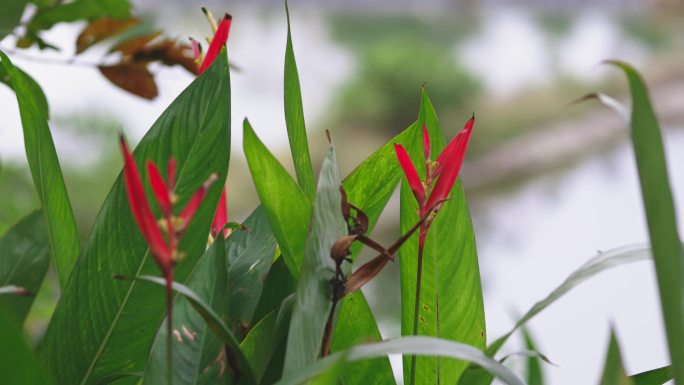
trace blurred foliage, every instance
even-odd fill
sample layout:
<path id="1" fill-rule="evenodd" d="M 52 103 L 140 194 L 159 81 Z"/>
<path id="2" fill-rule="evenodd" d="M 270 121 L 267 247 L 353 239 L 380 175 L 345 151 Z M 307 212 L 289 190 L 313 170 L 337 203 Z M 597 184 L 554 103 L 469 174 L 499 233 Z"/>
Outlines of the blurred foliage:
<path id="1" fill-rule="evenodd" d="M 0 195 L 6 199 L 0 199 L 0 234 L 2 234 L 10 227 L 31 211 L 40 207 L 34 188 L 28 168 L 11 163 L 5 163 L 0 166 Z"/>
<path id="2" fill-rule="evenodd" d="M 358 56 L 357 70 L 354 78 L 343 86 L 335 101 L 334 120 L 343 122 L 348 126 L 365 128 L 369 126 L 380 127 L 389 135 L 394 135 L 413 122 L 418 112 L 416 102 L 421 84 L 427 84 L 439 110 L 469 115 L 473 107 L 467 102 L 481 91 L 481 83 L 458 63 L 454 49 L 456 42 L 460 41 L 476 28 L 476 19 L 462 18 L 464 23 L 454 22 L 453 18 L 442 16 L 428 19 L 405 15 L 388 16 L 374 15 L 364 17 L 347 15 L 332 18 L 333 38 L 351 47 Z"/>
<path id="3" fill-rule="evenodd" d="M 681 40 L 684 22 L 681 15 L 660 13 L 646 13 L 642 14 L 631 14 L 623 16 L 620 21 L 620 25 L 623 33 L 629 38 L 644 45 L 653 50 L 663 50 L 672 47 L 677 40 Z"/>

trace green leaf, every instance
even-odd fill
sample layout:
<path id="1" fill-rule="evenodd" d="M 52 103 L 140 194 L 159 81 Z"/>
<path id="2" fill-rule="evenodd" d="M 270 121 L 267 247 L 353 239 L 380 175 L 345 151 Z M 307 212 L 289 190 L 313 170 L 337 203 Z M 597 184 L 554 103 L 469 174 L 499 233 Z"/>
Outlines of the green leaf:
<path id="1" fill-rule="evenodd" d="M 111 373 L 143 370 L 147 352 L 165 312 L 164 293 L 149 290 L 135 282 L 123 282 L 112 280 L 112 274 L 134 275 L 158 273 L 158 269 L 134 221 L 124 189 L 123 178 L 119 176 L 108 196 L 85 243 L 71 278 L 62 295 L 51 321 L 41 348 L 42 354 L 58 383 L 72 385 L 97 383 L 98 379 Z M 209 191 L 182 238 L 179 248 L 186 256 L 174 269 L 175 279 L 182 283 L 194 268 L 198 259 L 205 251 L 209 229 L 226 176 L 230 147 L 229 112 L 230 87 L 226 54 L 221 54 L 209 69 L 191 84 L 168 108 L 155 123 L 136 148 L 134 155 L 140 169 L 145 161 L 149 160 L 164 168 L 171 156 L 177 161 L 177 176 L 176 193 L 179 198 L 177 209 L 183 208 L 194 192 L 213 172 L 220 176 Z M 151 189 L 148 196 L 152 200 Z"/>
<path id="2" fill-rule="evenodd" d="M 173 357 L 173 385 L 208 383 L 228 383 L 228 372 L 219 377 L 219 366 L 224 363 L 218 358 L 222 351 L 221 340 L 209 330 L 208 325 L 193 307 L 191 303 L 183 297 L 176 299 L 173 309 L 173 319 L 174 331 L 172 351 Z M 188 288 L 193 291 L 205 303 L 214 310 L 222 321 L 228 320 L 228 299 L 226 294 L 227 280 L 226 250 L 223 237 L 217 237 L 214 243 L 200 260 L 187 281 Z M 167 318 L 159 328 L 150 352 L 143 382 L 147 385 L 167 385 L 167 340 Z"/>
<path id="3" fill-rule="evenodd" d="M 513 333 L 542 311 L 559 299 L 569 291 L 595 275 L 609 269 L 629 263 L 646 260 L 651 258 L 650 248 L 646 245 L 629 245 L 602 252 L 590 259 L 567 277 L 560 285 L 544 298 L 536 303 L 519 319 L 511 330 L 487 346 L 487 354 L 493 358 L 499 350 Z M 458 383 L 462 385 L 489 384 L 493 381 L 493 377 L 479 368 L 470 366 Z"/>
<path id="4" fill-rule="evenodd" d="M 35 81 L 13 65 L 5 54 L 0 52 L 3 67 L 9 77 L 9 81 L 17 97 L 22 123 L 27 157 L 32 176 L 42 207 L 47 226 L 49 242 L 61 286 L 65 286 L 69 278 L 79 253 L 79 239 L 71 205 L 63 178 L 60 166 L 48 124 L 48 111 L 46 99 L 42 91 Z"/>
<path id="5" fill-rule="evenodd" d="M 46 30 L 52 28 L 55 24 L 63 22 L 71 22 L 81 20 L 93 20 L 98 18 L 107 17 L 118 19 L 130 17 L 130 5 L 129 0 L 78 0 L 68 3 L 62 3 L 53 7 L 41 8 L 31 20 L 28 26 L 31 31 Z"/>
<path id="6" fill-rule="evenodd" d="M 611 330 L 610 340 L 606 359 L 603 374 L 601 380 L 600 385 L 632 385 L 633 383 L 631 379 L 626 375 L 621 356 L 617 340 L 613 330 Z"/>
<path id="7" fill-rule="evenodd" d="M 424 250 L 421 294 L 420 298 L 418 334 L 461 342 L 483 349 L 486 345 L 484 308 L 474 233 L 462 184 L 458 182 L 454 186 L 449 199 L 442 207 L 428 231 Z M 402 302 L 402 335 L 412 335 L 414 328 L 418 243 L 417 232 L 400 250 L 400 270 Z M 468 363 L 434 357 L 417 357 L 416 361 L 415 384 L 456 383 Z M 436 157 L 446 145 L 433 106 L 424 90 L 417 127 L 426 125 L 430 134 L 432 152 Z M 419 221 L 417 203 L 408 185 L 404 180 L 401 191 L 401 228 L 404 233 Z M 425 164 L 422 135 L 416 135 L 408 150 L 415 165 Z M 411 357 L 404 357 L 404 384 L 411 384 Z M 424 179 L 424 167 L 416 167 L 419 171 Z"/>
<path id="8" fill-rule="evenodd" d="M 9 34 L 13 32 L 14 28 L 19 25 L 27 2 L 26 0 L 2 0 L 0 3 L 0 41 Z"/>
<path id="9" fill-rule="evenodd" d="M 244 125 L 243 144 L 245 153 L 255 186 L 261 202 L 265 209 L 274 235 L 281 249 L 287 266 L 293 277 L 298 277 L 304 252 L 306 236 L 311 216 L 311 200 L 300 188 L 278 161 L 268 150 L 256 135 L 249 122 L 245 118 Z"/>
<path id="10" fill-rule="evenodd" d="M 340 356 L 346 356 L 348 362 L 352 362 L 386 356 L 390 354 L 409 354 L 446 357 L 474 363 L 493 373 L 504 383 L 510 385 L 524 385 L 523 381 L 518 378 L 512 371 L 497 361 L 489 357 L 485 353 L 478 349 L 466 344 L 430 337 L 415 337 L 411 336 L 375 343 L 360 345 L 343 352 L 338 352 L 316 362 L 277 382 L 276 385 L 298 385 L 324 372 L 327 368 L 336 363 Z"/>
<path id="11" fill-rule="evenodd" d="M 48 385 L 52 383 L 38 359 L 34 355 L 29 346 L 19 324 L 12 319 L 11 312 L 6 310 L 0 306 L 0 345 L 0 373 L 2 373 L 2 384 L 40 385 Z"/>
<path id="12" fill-rule="evenodd" d="M 284 76 L 284 102 L 285 118 L 289 141 L 296 173 L 299 185 L 307 196 L 313 200 L 315 195 L 315 186 L 312 166 L 306 133 L 299 77 L 292 44 L 289 11 L 286 1 L 286 10 L 288 31 L 285 57 Z"/>
<path id="13" fill-rule="evenodd" d="M 342 302 L 332 338 L 331 351 L 336 352 L 345 350 L 357 344 L 382 341 L 382 339 L 372 312 L 362 292 L 357 291 L 344 297 Z M 347 368 L 342 374 L 342 379 L 345 385 L 358 385 L 371 384 L 380 385 L 396 383 L 388 357 L 381 357 L 373 359 L 349 364 Z"/>
<path id="14" fill-rule="evenodd" d="M 234 230 L 226 242 L 226 253 L 228 260 L 228 268 L 227 285 L 228 289 L 229 319 L 228 324 L 232 330 L 249 329 L 256 308 L 262 292 L 265 281 L 271 265 L 276 246 L 275 239 L 269 225 L 264 208 L 260 205 L 244 222 L 245 230 Z"/>
<path id="15" fill-rule="evenodd" d="M 632 108 L 630 122 L 631 134 L 636 160 L 652 248 L 671 360 L 676 383 L 684 384 L 684 251 L 677 229 L 676 213 L 669 181 L 662 137 L 658 122 L 650 101 L 647 88 L 637 71 L 628 64 L 620 62 L 610 62 L 624 71 L 629 82 L 632 98 Z"/>
<path id="16" fill-rule="evenodd" d="M 529 356 L 526 358 L 527 376 L 527 385 L 544 385 L 545 382 L 541 363 L 542 359 L 537 356 Z M 532 351 L 536 351 L 538 350 L 535 342 L 528 329 L 523 327 L 522 331 L 525 345 L 528 350 Z"/>
<path id="17" fill-rule="evenodd" d="M 274 310 L 278 309 L 286 298 L 294 292 L 296 288 L 296 284 L 288 270 L 284 262 L 283 258 L 278 258 L 272 265 L 270 270 L 265 280 L 260 299 L 253 316 L 252 323 L 254 323 L 261 320 Z"/>
<path id="18" fill-rule="evenodd" d="M 271 365 L 271 361 L 276 355 L 280 346 L 284 345 L 289 327 L 294 299 L 292 295 L 284 300 L 280 308 L 272 311 L 252 328 L 243 341 L 240 346 L 252 368 L 256 381 L 259 382 Z"/>
<path id="19" fill-rule="evenodd" d="M 673 379 L 673 373 L 671 365 L 663 367 L 640 373 L 630 376 L 634 384 L 635 385 L 661 385 Z"/>
<path id="20" fill-rule="evenodd" d="M 17 286 L 27 290 L 32 293 L 36 293 L 41 286 L 49 265 L 50 258 L 49 247 L 44 219 L 40 212 L 34 212 L 20 221 L 6 232 L 0 239 L 0 249 L 2 253 L 0 260 L 0 287 L 11 285 Z M 0 297 L 0 303 L 22 323 L 25 319 L 34 300 L 35 296 L 19 296 L 14 295 Z"/>
<path id="21" fill-rule="evenodd" d="M 335 264 L 330 254 L 333 245 L 341 237 L 347 235 L 347 226 L 343 217 L 341 207 L 340 179 L 336 161 L 334 148 L 331 148 L 324 160 L 320 173 L 310 232 L 307 238 L 302 267 L 296 292 L 285 357 L 284 375 L 295 373 L 316 360 L 320 353 L 325 326 L 332 306 L 332 293 L 330 280 L 335 276 Z"/>
<path id="22" fill-rule="evenodd" d="M 236 377 L 235 383 L 241 385 L 256 384 L 254 377 L 248 362 L 241 349 L 238 341 L 234 335 L 223 321 L 220 316 L 193 291 L 188 287 L 177 282 L 173 282 L 173 289 L 176 293 L 181 294 L 192 306 L 195 310 L 200 315 L 210 328 L 221 340 L 229 352 L 229 357 L 227 360 Z M 121 277 L 124 279 L 130 279 L 138 281 L 145 281 L 156 284 L 160 286 L 165 286 L 165 280 L 159 277 L 143 275 L 134 277 Z"/>

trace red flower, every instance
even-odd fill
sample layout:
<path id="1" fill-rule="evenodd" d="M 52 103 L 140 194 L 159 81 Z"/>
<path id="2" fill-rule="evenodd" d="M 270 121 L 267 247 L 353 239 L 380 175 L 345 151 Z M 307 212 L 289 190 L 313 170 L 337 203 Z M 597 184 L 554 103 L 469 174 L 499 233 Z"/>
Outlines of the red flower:
<path id="1" fill-rule="evenodd" d="M 430 158 L 430 140 L 427 128 L 423 125 L 423 139 L 426 173 L 426 180 L 422 182 L 404 147 L 400 144 L 395 144 L 395 149 L 398 160 L 405 174 L 410 187 L 419 205 L 421 213 L 421 219 L 431 211 L 437 211 L 448 196 L 458 176 L 465 154 L 475 120 L 473 116 L 465 125 L 464 129 L 455 136 L 433 163 Z"/>
<path id="2" fill-rule="evenodd" d="M 214 61 L 221 51 L 222 47 L 226 44 L 229 34 L 230 27 L 232 22 L 232 16 L 227 13 L 219 23 L 217 29 L 207 51 L 206 57 L 204 59 L 198 70 L 198 74 L 202 74 Z"/>
<path id="3" fill-rule="evenodd" d="M 180 255 L 177 247 L 179 238 L 187 227 L 206 195 L 208 189 L 218 177 L 213 173 L 190 199 L 186 206 L 176 218 L 173 213 L 173 205 L 176 199 L 174 192 L 175 184 L 175 173 L 176 163 L 172 157 L 169 161 L 167 171 L 167 182 L 163 179 L 156 165 L 152 161 L 147 161 L 147 168 L 153 193 L 158 206 L 163 216 L 163 220 L 157 221 L 148 203 L 145 190 L 135 161 L 128 148 L 123 135 L 120 139 L 121 150 L 124 156 L 124 178 L 128 200 L 135 220 L 157 263 L 167 279 L 172 276 L 173 263 Z M 164 226 L 166 237 L 161 232 L 160 225 Z"/>

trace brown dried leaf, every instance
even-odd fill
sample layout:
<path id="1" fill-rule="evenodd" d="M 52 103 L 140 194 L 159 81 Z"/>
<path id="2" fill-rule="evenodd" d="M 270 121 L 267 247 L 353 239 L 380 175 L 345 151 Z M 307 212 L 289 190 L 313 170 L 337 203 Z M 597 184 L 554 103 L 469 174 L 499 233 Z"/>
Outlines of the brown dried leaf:
<path id="1" fill-rule="evenodd" d="M 132 27 L 139 24 L 140 20 L 137 18 L 121 19 L 113 19 L 105 17 L 94 21 L 87 25 L 79 35 L 76 41 L 76 53 L 79 54 L 95 44 L 109 37 L 119 34 Z"/>
<path id="2" fill-rule="evenodd" d="M 158 94 L 157 87 L 153 76 L 145 66 L 138 63 L 126 63 L 117 65 L 101 66 L 98 67 L 101 73 L 111 82 L 121 88 L 140 97 L 151 100 L 155 98 Z"/>
<path id="3" fill-rule="evenodd" d="M 114 52 L 118 51 L 124 56 L 132 56 L 138 52 L 143 51 L 148 44 L 160 36 L 161 32 L 158 31 L 151 34 L 147 35 L 133 37 L 119 43 L 111 48 L 110 52 Z"/>
<path id="4" fill-rule="evenodd" d="M 373 278 L 380 273 L 389 260 L 384 254 L 380 254 L 368 262 L 357 269 L 350 277 L 347 281 L 344 295 L 351 293 L 359 289 Z"/>

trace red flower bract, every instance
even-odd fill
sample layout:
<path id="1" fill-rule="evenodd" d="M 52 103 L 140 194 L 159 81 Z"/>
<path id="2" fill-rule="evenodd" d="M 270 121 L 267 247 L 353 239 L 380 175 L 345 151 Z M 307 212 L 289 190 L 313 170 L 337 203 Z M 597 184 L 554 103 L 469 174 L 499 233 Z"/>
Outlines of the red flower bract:
<path id="1" fill-rule="evenodd" d="M 214 61 L 221 51 L 222 47 L 226 44 L 229 34 L 230 27 L 232 22 L 232 15 L 226 14 L 223 19 L 219 22 L 218 27 L 210 44 L 205 58 L 198 70 L 198 74 L 202 74 Z"/>

